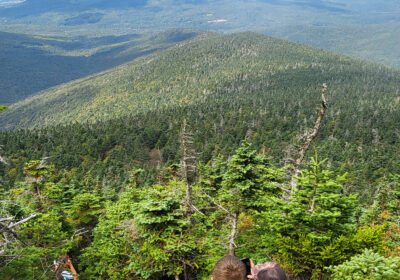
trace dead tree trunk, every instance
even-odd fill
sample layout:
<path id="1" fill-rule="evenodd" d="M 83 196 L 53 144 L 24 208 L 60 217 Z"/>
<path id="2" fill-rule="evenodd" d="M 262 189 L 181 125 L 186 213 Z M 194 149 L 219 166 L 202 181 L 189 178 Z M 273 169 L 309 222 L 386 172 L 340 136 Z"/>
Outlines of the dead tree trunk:
<path id="1" fill-rule="evenodd" d="M 194 181 L 195 177 L 196 165 L 196 158 L 195 151 L 193 147 L 194 140 L 193 139 L 193 135 L 188 126 L 185 119 L 183 123 L 180 138 L 182 153 L 181 167 L 182 171 L 182 176 L 185 181 L 186 185 L 186 201 L 185 199 L 186 212 L 187 218 L 193 213 L 192 194 L 192 185 Z"/>
<path id="2" fill-rule="evenodd" d="M 218 202 L 213 199 L 210 195 L 205 192 L 202 193 L 211 200 L 210 201 L 210 202 L 226 213 L 227 220 L 230 222 L 231 226 L 231 231 L 229 235 L 227 236 L 228 242 L 228 254 L 234 256 L 236 247 L 235 241 L 237 234 L 237 225 L 240 212 L 239 214 L 238 212 L 233 214 L 230 212 Z"/>
<path id="3" fill-rule="evenodd" d="M 184 120 L 180 135 L 180 142 L 181 146 L 182 154 L 181 164 L 182 176 L 186 184 L 186 195 L 185 204 L 186 212 L 185 214 L 187 219 L 192 223 L 191 217 L 194 210 L 196 209 L 193 204 L 192 200 L 192 185 L 194 181 L 195 177 L 196 165 L 196 156 L 195 151 L 193 147 L 194 140 L 193 139 L 193 134 L 190 130 L 185 118 Z M 187 280 L 188 276 L 187 267 L 185 261 L 183 261 L 184 279 Z M 175 275 L 175 279 L 179 279 L 179 275 Z"/>
<path id="4" fill-rule="evenodd" d="M 232 217 L 230 218 L 231 222 L 231 227 L 232 225 L 230 236 L 229 234 L 228 246 L 229 244 L 228 254 L 234 256 L 235 256 L 235 252 L 236 246 L 235 241 L 237 233 L 237 228 L 238 216 L 239 216 L 237 212 L 230 216 Z"/>
<path id="5" fill-rule="evenodd" d="M 326 98 L 326 94 L 327 86 L 324 82 L 323 86 L 321 99 L 322 98 L 321 104 L 313 130 L 309 133 L 307 133 L 305 141 L 302 147 L 300 148 L 297 159 L 295 161 L 291 173 L 291 179 L 290 183 L 291 191 L 297 190 L 297 177 L 300 173 L 300 166 L 309 147 L 314 138 L 317 136 L 320 129 L 320 125 L 323 118 L 328 107 L 328 104 Z"/>

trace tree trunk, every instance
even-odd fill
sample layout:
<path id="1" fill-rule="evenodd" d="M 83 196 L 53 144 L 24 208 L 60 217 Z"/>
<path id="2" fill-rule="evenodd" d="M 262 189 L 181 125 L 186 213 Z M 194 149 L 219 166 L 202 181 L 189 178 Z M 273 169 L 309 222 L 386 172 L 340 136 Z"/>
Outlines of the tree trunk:
<path id="1" fill-rule="evenodd" d="M 182 153 L 181 167 L 182 171 L 182 176 L 185 181 L 186 185 L 186 198 L 185 202 L 186 210 L 186 216 L 189 218 L 193 212 L 192 199 L 192 183 L 194 182 L 196 166 L 196 158 L 195 151 L 193 147 L 193 134 L 189 130 L 186 120 L 184 120 L 182 127 L 180 138 Z"/>
<path id="2" fill-rule="evenodd" d="M 184 276 L 184 280 L 188 280 L 189 279 L 188 276 L 187 270 L 187 266 L 185 262 L 183 262 L 183 266 L 184 270 L 183 268 Z"/>
<path id="3" fill-rule="evenodd" d="M 294 164 L 293 163 L 293 168 L 291 174 L 291 179 L 290 183 L 291 191 L 293 191 L 297 189 L 297 181 L 296 177 L 300 174 L 300 166 L 309 147 L 314 138 L 317 136 L 320 129 L 320 125 L 323 118 L 328 107 L 328 104 L 326 99 L 326 95 L 327 85 L 324 83 L 323 85 L 321 99 L 322 99 L 319 113 L 318 113 L 316 121 L 313 129 L 312 132 L 307 135 L 306 134 L 306 139 L 298 154 L 298 156 Z"/>
<path id="4" fill-rule="evenodd" d="M 235 240 L 237 233 L 237 223 L 239 214 L 238 213 L 234 213 L 231 217 L 231 225 L 232 227 L 231 232 L 229 236 L 229 245 L 228 254 L 234 256 L 235 256 L 235 248 L 236 250 Z"/>

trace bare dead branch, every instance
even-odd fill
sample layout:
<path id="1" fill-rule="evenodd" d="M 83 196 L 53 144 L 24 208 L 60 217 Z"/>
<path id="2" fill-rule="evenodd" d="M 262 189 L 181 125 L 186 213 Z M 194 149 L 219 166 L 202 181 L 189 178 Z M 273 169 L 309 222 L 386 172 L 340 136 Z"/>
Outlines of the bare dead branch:
<path id="1" fill-rule="evenodd" d="M 193 209 L 195 211 L 204 216 L 206 215 L 200 211 L 194 204 L 191 204 L 191 206 Z"/>
<path id="2" fill-rule="evenodd" d="M 27 244 L 24 240 L 20 238 L 18 234 L 14 231 L 12 229 L 8 228 L 8 226 L 2 223 L 0 223 L 0 233 L 4 234 L 5 233 L 11 234 L 14 238 L 18 240 L 26 246 L 29 246 L 29 244 Z"/>
<path id="3" fill-rule="evenodd" d="M 230 218 L 232 225 L 231 233 L 229 234 L 228 239 L 228 243 L 229 247 L 228 251 L 229 255 L 230 255 L 234 256 L 236 247 L 235 241 L 237 233 L 237 229 L 238 213 L 234 213 Z"/>
<path id="4" fill-rule="evenodd" d="M 291 182 L 290 180 L 291 191 L 297 190 L 297 177 L 300 173 L 300 166 L 309 147 L 314 138 L 318 135 L 320 129 L 320 125 L 323 118 L 328 107 L 326 96 L 327 85 L 324 83 L 322 88 L 322 92 L 321 99 L 322 99 L 321 104 L 313 130 L 309 133 L 307 133 L 305 141 L 303 145 L 300 149 L 296 161 L 294 162 L 291 174 Z"/>
<path id="5" fill-rule="evenodd" d="M 206 193 L 207 192 L 202 191 L 202 195 L 203 194 L 208 197 L 213 204 L 222 210 L 230 215 L 232 214 L 225 208 L 214 200 L 211 196 Z"/>
<path id="6" fill-rule="evenodd" d="M 36 217 L 38 215 L 36 214 L 32 214 L 26 218 L 23 219 L 19 221 L 14 223 L 10 223 L 10 225 L 8 226 L 10 229 L 15 227 L 28 221 Z"/>
<path id="7" fill-rule="evenodd" d="M 29 244 L 22 239 L 21 237 L 12 229 L 36 217 L 38 215 L 34 214 L 32 214 L 27 217 L 18 221 L 14 221 L 14 219 L 10 217 L 6 217 L 1 219 L 0 222 L 0 234 L 2 234 L 4 239 L 6 242 L 2 244 L 2 247 L 5 248 L 10 244 L 17 240 L 24 244 L 25 246 L 29 246 Z M 9 222 L 8 224 L 5 222 Z"/>
<path id="8" fill-rule="evenodd" d="M 0 156 L 0 162 L 2 162 L 4 164 L 8 164 L 8 163 L 5 157 Z"/>

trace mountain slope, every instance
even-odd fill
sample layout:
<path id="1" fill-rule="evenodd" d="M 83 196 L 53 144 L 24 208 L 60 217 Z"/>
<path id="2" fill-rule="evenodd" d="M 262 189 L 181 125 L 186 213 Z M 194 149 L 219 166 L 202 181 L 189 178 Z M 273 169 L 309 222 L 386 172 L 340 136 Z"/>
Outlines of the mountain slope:
<path id="1" fill-rule="evenodd" d="M 241 139 L 249 138 L 255 146 L 272 157 L 273 161 L 282 165 L 289 163 L 306 130 L 314 125 L 316 113 L 320 105 L 321 84 L 327 82 L 329 107 L 318 136 L 306 158 L 317 151 L 320 157 L 329 159 L 327 164 L 341 173 L 350 172 L 348 188 L 363 195 L 364 199 L 370 198 L 374 190 L 368 187 L 385 173 L 400 172 L 399 158 L 394 155 L 400 154 L 400 132 L 398 126 L 400 122 L 400 71 L 316 49 L 252 33 L 242 33 L 229 35 L 204 34 L 160 52 L 154 53 L 113 69 L 45 91 L 12 106 L 0 115 L 0 124 L 3 129 L 24 128 L 41 128 L 30 130 L 19 130 L 0 134 L 0 143 L 5 149 L 5 155 L 14 162 L 4 170 L 7 181 L 23 177 L 23 164 L 28 159 L 48 157 L 60 168 L 80 168 L 82 175 L 91 170 L 100 178 L 114 169 L 113 165 L 123 166 L 127 175 L 133 166 L 140 162 L 154 166 L 179 161 L 179 136 L 183 119 L 190 125 L 194 134 L 194 144 L 200 161 L 206 162 L 217 153 L 231 155 Z"/>
<path id="2" fill-rule="evenodd" d="M 310 27 L 304 26 L 295 26 L 280 28 L 272 28 L 264 32 L 269 35 L 312 46 L 318 47 L 332 51 L 384 64 L 395 67 L 400 68 L 400 33 L 400 23 L 392 23 L 390 24 L 337 27 L 317 26 Z"/>
<path id="3" fill-rule="evenodd" d="M 115 36 L 85 37 L 55 36 L 48 36 L 38 35 L 32 36 L 14 33 L 0 32 L 0 59 L 2 67 L 0 69 L 0 104 L 10 104 L 18 101 L 38 91 L 95 73 L 99 72 L 131 60 L 135 58 L 173 45 L 178 42 L 194 36 L 198 33 L 188 30 L 180 30 L 176 29 L 162 33 L 134 34 Z"/>
<path id="4" fill-rule="evenodd" d="M 205 35 L 180 44 L 166 51 L 149 55 L 114 69 L 63 85 L 41 93 L 11 106 L 0 118 L 0 126 L 7 129 L 22 127 L 37 127 L 75 121 L 81 122 L 103 120 L 125 115 L 141 113 L 166 107 L 183 106 L 206 99 L 220 97 L 220 92 L 227 92 L 233 96 L 261 91 L 266 92 L 279 91 L 276 97 L 289 94 L 294 90 L 313 91 L 324 81 L 335 91 L 334 102 L 341 104 L 362 100 L 364 95 L 373 98 L 394 98 L 400 77 L 399 72 L 382 67 L 323 51 L 252 33 L 240 34 L 220 36 L 215 34 Z M 355 94 L 362 91 L 362 95 Z"/>

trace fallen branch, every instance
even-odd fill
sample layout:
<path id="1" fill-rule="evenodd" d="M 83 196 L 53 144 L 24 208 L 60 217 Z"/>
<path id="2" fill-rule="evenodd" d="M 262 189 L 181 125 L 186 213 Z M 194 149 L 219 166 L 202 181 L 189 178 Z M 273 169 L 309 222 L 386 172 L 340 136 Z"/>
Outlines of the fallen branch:
<path id="1" fill-rule="evenodd" d="M 5 244 L 2 245 L 3 247 L 4 248 L 13 242 L 13 239 L 9 240 L 7 237 L 8 234 L 9 238 L 11 236 L 16 240 L 20 241 L 22 243 L 26 246 L 31 246 L 21 238 L 20 239 L 19 235 L 12 229 L 36 217 L 38 215 L 36 214 L 32 214 L 27 217 L 18 221 L 12 223 L 13 219 L 14 218 L 8 217 L 7 217 L 0 219 L 0 234 L 2 234 L 4 238 L 4 240 L 6 240 Z M 8 224 L 6 224 L 7 221 L 12 221 Z"/>
<path id="2" fill-rule="evenodd" d="M 10 229 L 14 227 L 24 223 L 36 217 L 38 215 L 36 214 L 32 214 L 26 218 L 23 219 L 15 223 L 10 223 L 10 225 L 8 226 Z"/>

